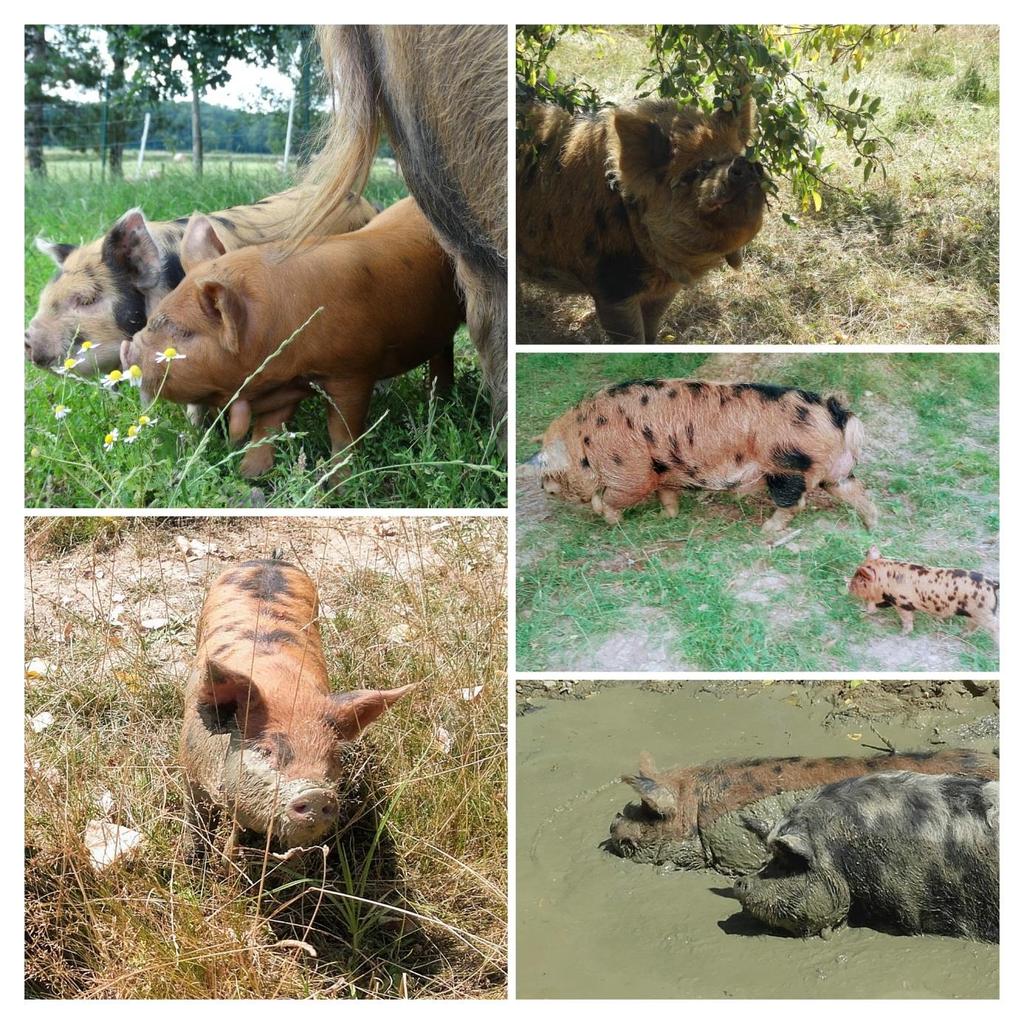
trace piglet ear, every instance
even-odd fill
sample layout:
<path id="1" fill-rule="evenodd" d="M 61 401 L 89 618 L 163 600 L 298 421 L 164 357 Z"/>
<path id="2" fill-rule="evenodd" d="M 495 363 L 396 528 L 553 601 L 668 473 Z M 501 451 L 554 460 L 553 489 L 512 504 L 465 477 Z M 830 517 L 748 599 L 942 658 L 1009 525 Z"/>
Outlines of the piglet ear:
<path id="1" fill-rule="evenodd" d="M 880 551 L 876 545 L 872 545 L 867 551 L 866 556 L 868 560 L 876 560 L 881 558 Z"/>
<path id="2" fill-rule="evenodd" d="M 35 240 L 35 245 L 38 250 L 51 258 L 57 267 L 62 267 L 67 258 L 76 248 L 73 244 L 55 243 L 38 236 Z"/>
<path id="3" fill-rule="evenodd" d="M 160 252 L 156 242 L 149 230 L 141 209 L 135 208 L 126 212 L 115 224 L 103 239 L 102 250 L 103 262 L 110 267 L 124 271 L 133 285 L 142 292 L 154 289 L 161 281 L 162 262 Z"/>
<path id="4" fill-rule="evenodd" d="M 183 268 L 187 273 L 195 266 L 225 253 L 225 248 L 208 217 L 194 212 L 189 221 L 182 239 L 180 256 Z"/>
<path id="5" fill-rule="evenodd" d="M 396 702 L 416 688 L 417 684 L 410 685 L 388 690 L 378 690 L 364 689 L 331 695 L 328 718 L 343 740 L 353 741 L 358 739 L 364 731 Z"/>
<path id="6" fill-rule="evenodd" d="M 640 797 L 643 804 L 656 815 L 663 818 L 671 818 L 677 813 L 677 803 L 675 795 L 666 787 L 647 776 L 642 771 L 633 776 L 624 776 L 622 780 L 634 788 Z"/>
<path id="7" fill-rule="evenodd" d="M 215 279 L 206 279 L 198 282 L 199 301 L 207 315 L 213 319 L 221 321 L 221 327 L 218 333 L 218 340 L 231 354 L 238 354 L 246 331 L 247 311 L 245 300 L 236 290 Z"/>
<path id="8" fill-rule="evenodd" d="M 261 695 L 250 675 L 235 670 L 212 658 L 207 658 L 205 676 L 197 694 L 197 701 L 199 705 L 229 713 L 234 711 L 239 719 L 246 716 L 251 717 L 263 707 Z"/>
<path id="9" fill-rule="evenodd" d="M 738 109 L 734 107 L 728 111 L 719 108 L 713 116 L 713 121 L 716 127 L 735 134 L 737 144 L 740 149 L 745 149 L 750 143 L 754 134 L 756 122 L 756 105 L 749 92 L 743 99 Z"/>
<path id="10" fill-rule="evenodd" d="M 610 152 L 618 170 L 618 179 L 628 192 L 639 186 L 643 191 L 644 179 L 667 167 L 672 155 L 672 147 L 670 139 L 657 122 L 650 117 L 627 109 L 617 110 L 612 119 L 612 136 L 610 140 Z"/>

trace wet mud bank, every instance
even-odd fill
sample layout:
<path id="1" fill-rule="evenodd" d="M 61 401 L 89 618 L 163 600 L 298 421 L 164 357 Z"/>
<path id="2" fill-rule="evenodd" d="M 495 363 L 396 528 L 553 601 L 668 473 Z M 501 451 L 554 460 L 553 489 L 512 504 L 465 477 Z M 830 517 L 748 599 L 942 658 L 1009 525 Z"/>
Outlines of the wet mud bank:
<path id="1" fill-rule="evenodd" d="M 602 849 L 612 819 L 634 796 L 618 777 L 637 768 L 640 752 L 648 751 L 660 768 L 732 757 L 872 755 L 892 748 L 904 752 L 964 747 L 992 753 L 998 746 L 999 684 L 992 682 L 683 682 L 613 683 L 566 681 L 521 682 L 517 687 L 518 848 L 517 852 L 518 996 L 528 998 L 748 998 L 995 997 L 998 993 L 998 947 L 954 938 L 892 935 L 866 928 L 843 928 L 830 939 L 796 939 L 768 934 L 730 897 L 732 879 L 709 870 L 679 871 L 628 862 Z"/>

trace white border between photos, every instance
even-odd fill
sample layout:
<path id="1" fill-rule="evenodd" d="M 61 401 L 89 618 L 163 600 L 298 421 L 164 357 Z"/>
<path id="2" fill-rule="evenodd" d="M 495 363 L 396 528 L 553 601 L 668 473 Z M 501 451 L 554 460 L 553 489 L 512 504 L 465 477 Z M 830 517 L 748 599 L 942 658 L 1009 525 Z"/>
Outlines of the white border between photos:
<path id="1" fill-rule="evenodd" d="M 854 1000 L 653 1001 L 365 1002 L 290 1004 L 247 1002 L 243 1008 L 227 1002 L 120 1004 L 84 1002 L 23 1004 L 22 853 L 15 834 L 0 850 L 12 906 L 0 931 L 1 991 L 5 1007 L 46 1021 L 72 1014 L 87 1021 L 131 1019 L 141 1012 L 158 1024 L 184 1013 L 203 1022 L 239 1012 L 260 1021 L 293 1011 L 328 1021 L 338 1013 L 364 1020 L 401 1016 L 427 1022 L 528 1019 L 543 1024 L 585 1019 L 588 1024 L 634 1014 L 711 1013 L 719 1024 L 745 1023 L 752 1015 L 772 1020 L 795 1013 L 860 1023 L 866 1015 L 942 1024 L 975 1012 L 999 1021 L 1023 1009 L 1020 937 L 1021 883 L 1014 868 L 1021 849 L 1020 761 L 1016 753 L 1024 672 L 1020 637 L 1004 625 L 999 678 L 1004 679 L 1002 721 L 1009 746 L 1001 752 L 1004 787 L 1002 900 L 1003 922 L 1001 1000 L 965 1005 L 948 1001 L 876 1001 L 868 1006 Z M 400 23 L 508 23 L 510 41 L 515 23 L 584 23 L 667 22 L 683 20 L 689 9 L 659 0 L 628 8 L 605 0 L 577 3 L 502 0 L 483 5 L 461 0 L 444 0 L 428 8 L 408 2 L 380 3 L 368 10 L 316 0 L 283 13 L 279 4 L 211 5 L 183 0 L 172 7 L 180 22 L 311 22 L 366 21 Z M 1024 40 L 1021 17 L 1010 4 L 872 3 L 852 5 L 733 3 L 724 13 L 734 22 L 848 21 L 918 23 L 1000 23 L 1002 32 L 1001 99 L 1004 112 L 1000 165 L 1012 187 L 1021 149 L 1016 113 L 1022 92 L 1013 59 Z M 8 195 L 19 195 L 1 280 L 13 331 L 23 324 L 23 165 L 16 147 L 23 136 L 22 110 L 23 74 L 18 28 L 28 11 L 13 9 L 22 18 L 5 18 L 3 75 L 9 100 L 2 114 L 13 151 L 2 171 Z M 1003 243 L 1000 257 L 1004 289 L 1001 306 L 1001 444 L 1003 452 L 1024 452 L 1024 433 L 1008 402 L 1022 384 L 1022 303 L 1024 283 L 1016 247 Z M 385 509 L 382 515 L 499 515 L 509 519 L 509 792 L 510 996 L 515 986 L 515 672 L 515 476 L 510 463 L 509 511 Z M 1 603 L 4 649 L 11 652 L 4 752 L 4 794 L 20 819 L 23 804 L 22 599 Z M 21 356 L 13 354 L 13 340 L 0 382 L 0 429 L 5 438 L 0 475 L 16 494 L 23 476 L 23 409 Z M 135 3 L 69 3 L 65 0 L 31 9 L 40 22 L 130 23 L 150 20 L 158 11 Z M 1013 624 L 1019 619 L 1022 536 L 1008 532 L 1002 544 L 1001 597 L 1005 617 Z M 14 500 L 0 507 L 6 551 L 21 553 L 25 512 Z M 195 515 L 368 516 L 369 510 L 215 510 L 189 511 Z M 1008 518 L 1024 499 L 1020 484 L 1011 474 L 1021 460 L 1003 457 L 1000 512 Z M 1017 237 L 1022 227 L 1020 193 L 1004 189 L 1000 202 L 1003 238 Z M 570 674 L 582 678 L 708 678 L 709 673 Z M 515 348 L 510 345 L 510 405 L 508 434 L 514 454 L 515 422 Z M 829 346 L 828 351 L 937 351 L 929 346 L 871 347 Z M 732 346 L 736 351 L 822 351 L 814 346 Z M 509 274 L 509 338 L 515 330 L 514 273 Z M 523 346 L 522 352 L 588 351 L 570 346 Z M 658 351 L 696 353 L 701 347 L 658 347 Z M 921 678 L 935 674 L 874 674 L 881 678 Z M 719 11 L 702 6 L 696 12 L 712 21 Z M 729 673 L 727 678 L 765 678 L 765 674 Z M 509 160 L 509 196 L 514 196 L 513 159 Z M 111 515 L 111 510 L 72 510 L 77 514 Z M 521 678 L 552 678 L 554 673 L 520 673 Z M 626 346 L 606 346 L 601 352 L 636 351 Z M 133 514 L 160 515 L 162 510 L 129 510 Z M 805 674 L 774 674 L 773 678 L 808 678 Z M 950 963 L 951 973 L 965 965 Z M 509 97 L 514 95 L 510 68 Z"/>

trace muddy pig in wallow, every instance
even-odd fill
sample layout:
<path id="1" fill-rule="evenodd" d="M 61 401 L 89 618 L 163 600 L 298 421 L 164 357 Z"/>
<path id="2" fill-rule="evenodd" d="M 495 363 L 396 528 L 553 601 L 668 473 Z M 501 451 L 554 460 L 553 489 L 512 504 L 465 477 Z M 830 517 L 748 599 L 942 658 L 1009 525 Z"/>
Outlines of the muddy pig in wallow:
<path id="1" fill-rule="evenodd" d="M 849 584 L 849 593 L 866 603 L 867 614 L 873 614 L 880 608 L 892 607 L 899 615 L 904 635 L 913 630 L 913 612 L 919 612 L 945 619 L 955 615 L 965 617 L 978 627 L 985 628 L 998 643 L 999 582 L 974 571 L 956 568 L 937 568 L 883 558 L 875 545 L 866 552 L 866 559 L 857 569 Z"/>
<path id="2" fill-rule="evenodd" d="M 998 782 L 910 772 L 883 773 L 831 784 L 795 806 L 766 836 L 770 860 L 757 874 L 748 875 L 736 881 L 733 892 L 746 912 L 776 930 L 799 936 L 827 935 L 846 922 L 902 934 L 940 934 L 997 942 L 999 937 L 999 811 Z"/>
<path id="3" fill-rule="evenodd" d="M 227 850 L 233 852 L 238 829 L 270 835 L 285 849 L 315 842 L 337 828 L 343 750 L 392 705 L 414 688 L 414 684 L 390 690 L 361 689 L 332 694 L 318 626 L 318 602 L 315 584 L 301 569 L 282 561 L 248 561 L 222 573 L 211 586 L 200 616 L 195 663 L 187 687 L 180 753 L 188 787 L 191 822 L 208 828 L 217 809 L 231 816 L 233 827 Z"/>
<path id="4" fill-rule="evenodd" d="M 573 115 L 558 107 L 539 103 L 524 104 L 519 111 L 523 140 L 517 156 L 517 266 L 522 276 L 563 292 L 592 295 L 600 323 L 611 342 L 656 342 L 662 317 L 678 291 L 715 267 L 741 266 L 742 248 L 760 231 L 765 203 L 763 169 L 744 156 L 754 131 L 755 105 L 748 95 L 736 109 L 721 109 L 710 117 L 693 108 L 680 109 L 673 100 L 648 100 L 632 105 Z"/>
<path id="5" fill-rule="evenodd" d="M 257 245 L 226 253 L 208 219 L 193 216 L 181 249 L 187 277 L 159 305 L 146 327 L 122 345 L 121 360 L 126 371 L 133 363 L 141 367 L 143 401 L 158 395 L 176 402 L 229 408 L 229 436 L 236 443 L 253 427 L 252 444 L 239 465 L 243 477 L 258 477 L 273 466 L 273 444 L 265 440 L 288 422 L 300 400 L 319 387 L 327 397 L 328 430 L 334 455 L 343 452 L 361 433 L 375 382 L 407 372 L 428 360 L 439 391 L 450 387 L 453 374 L 453 336 L 464 316 L 452 266 L 414 200 L 406 198 L 385 210 L 360 230 L 323 239 L 307 239 L 292 253 L 277 244 Z M 184 358 L 166 361 L 167 349 Z"/>
<path id="6" fill-rule="evenodd" d="M 764 823 L 777 821 L 796 804 L 828 783 L 873 773 L 909 770 L 919 773 L 953 775 L 990 780 L 998 778 L 998 760 L 994 756 L 967 749 L 864 757 L 799 757 L 729 760 L 658 772 L 645 754 L 638 773 L 623 778 L 639 795 L 641 804 L 629 804 L 610 826 L 609 849 L 639 863 L 662 864 L 687 869 L 710 867 L 727 874 L 750 872 L 759 869 L 766 860 Z"/>
<path id="7" fill-rule="evenodd" d="M 657 494 L 667 516 L 678 514 L 678 491 L 689 489 L 728 490 L 742 495 L 766 488 L 777 510 L 764 525 L 765 532 L 781 530 L 805 504 L 808 491 L 823 486 L 833 497 L 851 505 L 869 530 L 877 522 L 877 510 L 853 472 L 863 441 L 863 424 L 839 399 L 794 388 L 758 383 L 718 383 L 673 379 L 628 381 L 605 389 L 582 401 L 552 423 L 543 436 L 541 450 L 526 463 L 540 470 L 544 491 L 590 505 L 610 523 L 617 524 L 623 510 Z"/>

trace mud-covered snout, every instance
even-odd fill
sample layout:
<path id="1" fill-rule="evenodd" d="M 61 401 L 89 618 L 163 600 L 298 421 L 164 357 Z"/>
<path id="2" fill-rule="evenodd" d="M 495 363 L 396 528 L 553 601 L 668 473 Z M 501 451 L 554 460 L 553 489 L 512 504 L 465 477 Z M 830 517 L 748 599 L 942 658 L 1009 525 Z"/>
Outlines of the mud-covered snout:
<path id="1" fill-rule="evenodd" d="M 743 187 L 753 184 L 759 184 L 764 175 L 763 166 L 758 162 L 750 162 L 743 156 L 737 156 L 730 164 L 727 173 L 727 179 L 735 187 Z"/>
<path id="2" fill-rule="evenodd" d="M 624 857 L 630 857 L 636 853 L 642 834 L 642 828 L 639 822 L 632 820 L 621 813 L 617 813 L 609 828 L 609 842 L 608 847 L 612 852 Z"/>
<path id="3" fill-rule="evenodd" d="M 300 788 L 288 799 L 283 812 L 282 839 L 298 839 L 303 841 L 319 838 L 337 826 L 339 815 L 339 804 L 337 794 L 332 788 L 311 785 L 307 788 Z"/>
<path id="4" fill-rule="evenodd" d="M 750 875 L 737 878 L 733 885 L 732 895 L 740 902 L 743 903 L 748 899 L 756 883 L 755 877 Z"/>

